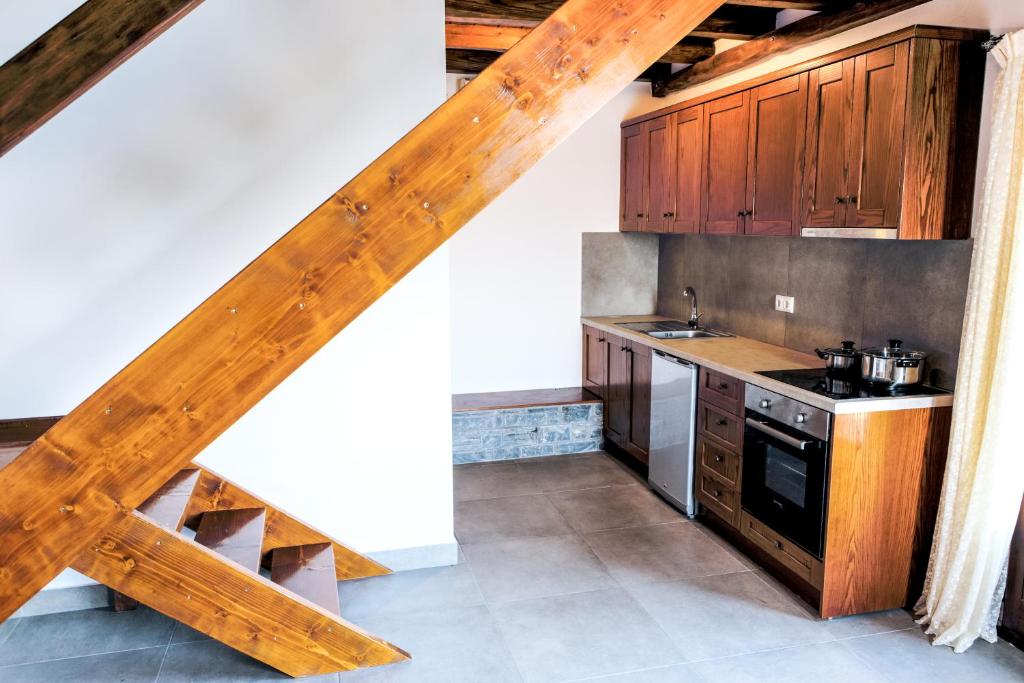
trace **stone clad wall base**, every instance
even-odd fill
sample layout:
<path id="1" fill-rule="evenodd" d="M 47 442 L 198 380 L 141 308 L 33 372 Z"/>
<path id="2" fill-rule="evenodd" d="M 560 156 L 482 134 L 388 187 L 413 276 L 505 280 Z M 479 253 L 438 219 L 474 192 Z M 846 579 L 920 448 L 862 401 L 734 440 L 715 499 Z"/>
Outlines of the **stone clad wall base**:
<path id="1" fill-rule="evenodd" d="M 452 417 L 454 463 L 459 464 L 596 451 L 602 448 L 603 405 L 599 403 L 574 404 L 455 412 Z"/>

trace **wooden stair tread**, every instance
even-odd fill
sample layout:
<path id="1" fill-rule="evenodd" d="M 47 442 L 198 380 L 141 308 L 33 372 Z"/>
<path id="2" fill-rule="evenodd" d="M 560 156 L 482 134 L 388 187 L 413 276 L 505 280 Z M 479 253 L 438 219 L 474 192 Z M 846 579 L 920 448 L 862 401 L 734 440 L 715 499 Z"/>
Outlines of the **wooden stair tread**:
<path id="1" fill-rule="evenodd" d="M 199 468 L 188 468 L 180 471 L 165 484 L 152 496 L 139 506 L 138 510 L 161 525 L 172 530 L 177 531 L 182 528 L 186 512 L 192 495 L 199 478 L 200 472 Z"/>
<path id="2" fill-rule="evenodd" d="M 200 522 L 195 539 L 199 543 L 230 559 L 246 568 L 258 573 L 261 559 L 265 519 L 266 515 L 265 510 L 258 508 L 216 511 L 204 514 Z"/>
<path id="3" fill-rule="evenodd" d="M 340 607 L 333 548 L 331 543 L 326 542 L 292 547 L 278 548 L 272 552 L 271 579 L 272 581 L 335 614 L 340 615 Z"/>

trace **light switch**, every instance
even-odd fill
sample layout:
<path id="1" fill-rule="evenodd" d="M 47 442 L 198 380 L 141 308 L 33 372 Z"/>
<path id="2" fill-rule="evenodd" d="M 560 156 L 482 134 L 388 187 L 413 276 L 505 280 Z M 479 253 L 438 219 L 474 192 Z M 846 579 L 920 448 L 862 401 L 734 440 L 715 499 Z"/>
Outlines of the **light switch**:
<path id="1" fill-rule="evenodd" d="M 775 300 L 775 310 L 792 314 L 795 308 L 795 300 L 793 296 L 776 295 Z"/>

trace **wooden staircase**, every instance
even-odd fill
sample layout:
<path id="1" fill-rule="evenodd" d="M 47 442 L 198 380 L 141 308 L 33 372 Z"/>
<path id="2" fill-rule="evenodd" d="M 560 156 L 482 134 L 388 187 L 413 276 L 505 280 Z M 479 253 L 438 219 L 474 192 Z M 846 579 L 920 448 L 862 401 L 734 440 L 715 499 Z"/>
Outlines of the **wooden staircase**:
<path id="1" fill-rule="evenodd" d="M 196 455 L 538 161 L 723 3 L 719 0 L 569 0 L 492 65 L 315 210 L 115 376 L 0 469 L 0 620 L 5 619 L 67 566 L 294 676 L 400 661 L 408 655 L 340 619 L 322 577 L 332 563 L 338 578 L 369 576 L 385 570 L 220 477 L 190 463 Z M 269 579 L 259 573 L 257 563 L 269 568 Z"/>
<path id="2" fill-rule="evenodd" d="M 292 517 L 202 466 L 191 464 L 174 475 L 134 511 L 123 513 L 121 520 L 70 564 L 74 569 L 115 590 L 290 675 L 304 676 L 403 661 L 409 656 L 395 646 L 374 637 L 342 619 L 336 581 L 387 574 L 390 570 Z M 5 441 L 0 428 L 0 469 L 32 443 L 24 439 Z"/>

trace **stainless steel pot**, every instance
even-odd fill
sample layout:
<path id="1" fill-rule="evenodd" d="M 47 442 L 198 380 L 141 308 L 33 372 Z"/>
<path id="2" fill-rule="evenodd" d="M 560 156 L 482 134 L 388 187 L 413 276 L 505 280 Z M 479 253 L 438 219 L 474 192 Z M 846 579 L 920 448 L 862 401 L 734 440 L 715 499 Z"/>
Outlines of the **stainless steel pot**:
<path id="1" fill-rule="evenodd" d="M 874 383 L 893 387 L 917 384 L 922 380 L 926 353 L 902 349 L 902 340 L 890 339 L 885 347 L 864 349 L 861 358 L 861 376 L 863 380 Z"/>
<path id="2" fill-rule="evenodd" d="M 826 368 L 832 370 L 850 370 L 854 368 L 861 355 L 854 347 L 854 341 L 841 341 L 841 348 L 828 348 L 822 349 L 816 348 L 815 353 L 822 359 L 826 361 Z"/>

